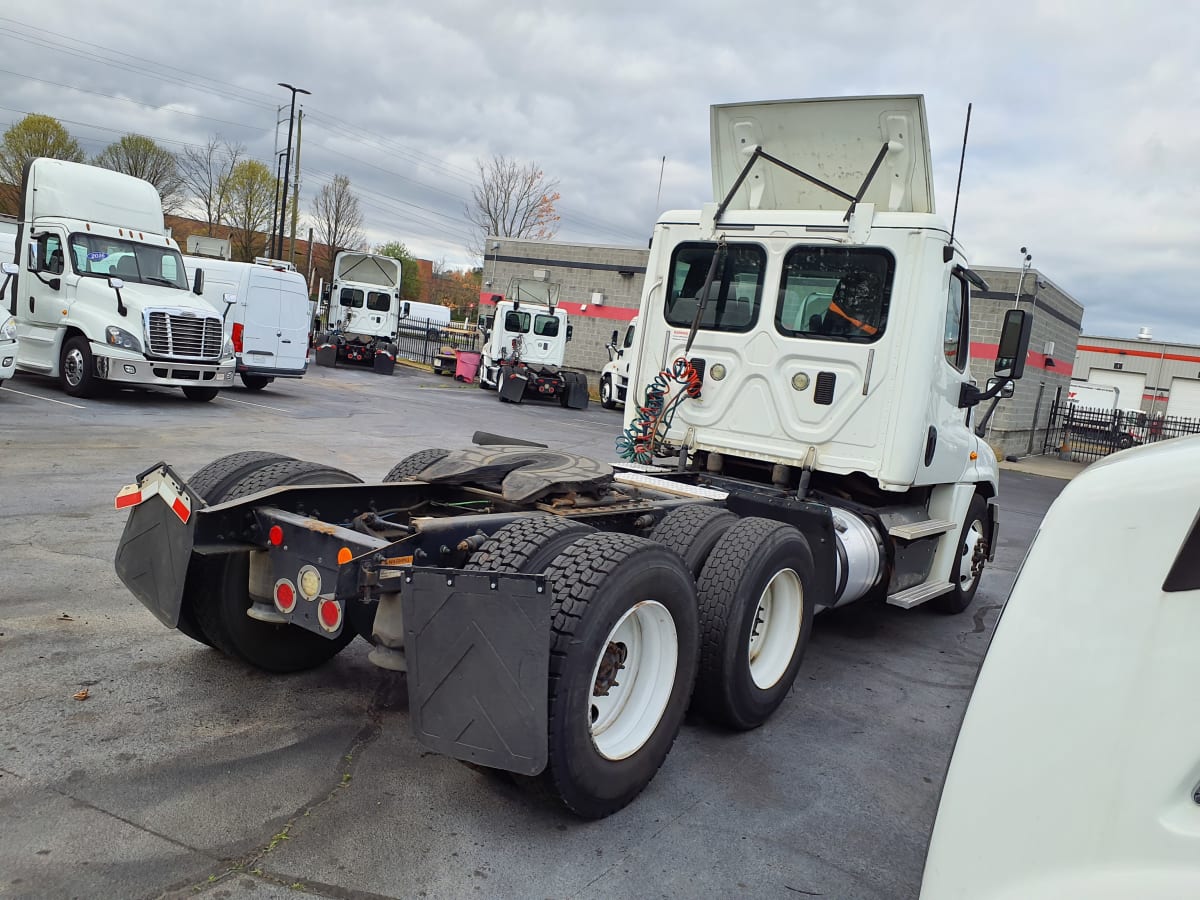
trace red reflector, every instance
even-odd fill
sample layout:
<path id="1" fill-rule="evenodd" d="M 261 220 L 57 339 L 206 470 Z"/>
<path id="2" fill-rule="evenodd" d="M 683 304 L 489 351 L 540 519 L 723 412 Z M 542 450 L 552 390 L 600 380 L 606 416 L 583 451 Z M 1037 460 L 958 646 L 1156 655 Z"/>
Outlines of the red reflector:
<path id="1" fill-rule="evenodd" d="M 176 498 L 172 504 L 172 509 L 183 523 L 187 522 L 190 515 L 190 511 L 187 506 L 181 498 Z"/>
<path id="2" fill-rule="evenodd" d="M 340 605 L 336 601 L 325 599 L 319 603 L 318 612 L 321 626 L 328 631 L 336 631 L 340 625 L 342 616 L 342 611 Z"/>
<path id="3" fill-rule="evenodd" d="M 286 613 L 290 613 L 294 607 L 296 602 L 296 595 L 294 590 L 288 581 L 284 580 L 277 583 L 275 590 L 275 604 L 280 611 Z"/>
<path id="4" fill-rule="evenodd" d="M 243 352 L 243 341 L 244 325 L 241 323 L 235 323 L 232 327 L 232 333 L 231 337 L 235 352 L 239 353 Z"/>
<path id="5" fill-rule="evenodd" d="M 280 546 L 283 541 L 283 532 L 280 526 L 274 525 L 269 529 L 268 536 L 268 540 L 271 545 L 276 546 Z"/>
<path id="6" fill-rule="evenodd" d="M 116 509 L 123 509 L 140 504 L 142 495 L 140 491 L 123 495 L 118 495 L 115 500 Z"/>

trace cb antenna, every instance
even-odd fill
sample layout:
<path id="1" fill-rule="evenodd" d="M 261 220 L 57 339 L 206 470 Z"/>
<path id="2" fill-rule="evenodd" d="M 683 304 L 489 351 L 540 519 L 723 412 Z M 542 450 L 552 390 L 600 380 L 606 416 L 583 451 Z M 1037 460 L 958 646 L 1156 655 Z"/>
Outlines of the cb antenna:
<path id="1" fill-rule="evenodd" d="M 951 230 L 948 244 L 943 252 L 944 262 L 949 263 L 953 258 L 953 245 L 961 186 L 971 114 L 972 104 L 968 104 L 960 161 Z"/>

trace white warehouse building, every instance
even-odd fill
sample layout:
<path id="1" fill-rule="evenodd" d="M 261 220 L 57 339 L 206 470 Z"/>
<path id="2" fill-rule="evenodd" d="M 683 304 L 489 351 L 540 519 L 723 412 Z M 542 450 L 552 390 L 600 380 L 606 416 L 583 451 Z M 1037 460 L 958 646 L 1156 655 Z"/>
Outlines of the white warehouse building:
<path id="1" fill-rule="evenodd" d="M 1155 340 L 1148 329 L 1143 328 L 1138 338 L 1130 339 L 1081 335 L 1074 361 L 1072 377 L 1077 380 L 1112 386 L 1118 389 L 1117 407 L 1121 409 L 1142 411 L 1160 416 L 1200 419 L 1200 346 Z"/>

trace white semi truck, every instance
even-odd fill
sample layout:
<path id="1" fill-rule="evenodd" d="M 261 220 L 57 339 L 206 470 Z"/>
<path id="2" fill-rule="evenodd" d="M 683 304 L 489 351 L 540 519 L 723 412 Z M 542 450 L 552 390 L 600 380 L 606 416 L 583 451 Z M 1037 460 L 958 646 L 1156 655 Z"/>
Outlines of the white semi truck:
<path id="1" fill-rule="evenodd" d="M 401 313 L 401 263 L 392 257 L 360 252 L 342 251 L 337 254 L 328 293 L 327 331 L 315 337 L 317 365 L 332 366 L 340 361 L 368 364 L 381 374 L 391 374 L 394 370 Z"/>
<path id="2" fill-rule="evenodd" d="M 504 299 L 496 301 L 491 314 L 480 322 L 484 340 L 479 373 L 479 387 L 496 390 L 502 402 L 521 402 L 525 398 L 557 399 L 563 407 L 586 408 L 588 401 L 588 388 L 585 374 L 563 368 L 567 344 L 574 334 L 566 312 L 558 305 L 559 283 L 514 276 Z"/>
<path id="3" fill-rule="evenodd" d="M 619 331 L 614 329 L 610 342 L 605 346 L 610 358 L 601 371 L 599 390 L 601 404 L 606 409 L 613 409 L 626 402 L 633 355 L 633 343 L 636 333 L 638 320 L 636 315 L 626 328 L 623 340 L 618 347 Z"/>
<path id="4" fill-rule="evenodd" d="M 116 506 L 132 510 L 115 561 L 122 581 L 162 622 L 261 669 L 287 671 L 317 666 L 359 634 L 373 643 L 371 661 L 406 672 L 413 731 L 425 746 L 474 764 L 510 770 L 581 816 L 604 817 L 632 801 L 662 765 L 690 706 L 732 730 L 763 724 L 792 691 L 817 611 L 859 600 L 959 613 L 969 607 L 997 540 L 996 457 L 968 426 L 973 408 L 1022 375 L 1032 320 L 1024 310 L 1008 310 L 996 354 L 996 385 L 982 392 L 969 380 L 970 286 L 978 283 L 947 220 L 935 214 L 923 100 L 908 96 L 716 106 L 712 111 L 715 202 L 701 210 L 667 212 L 656 224 L 640 311 L 620 451 L 629 461 L 616 466 L 516 439 L 477 434 L 471 449 L 430 448 L 400 460 L 379 484 L 361 484 L 351 473 L 262 452 L 221 457 L 187 479 L 160 462 L 119 493 Z"/>
<path id="5" fill-rule="evenodd" d="M 148 386 L 181 387 L 190 400 L 209 401 L 232 382 L 234 367 L 233 345 L 225 339 L 222 319 L 202 297 L 202 278 L 189 286 L 178 246 L 166 233 L 159 193 L 148 182 L 105 169 L 41 157 L 28 164 L 23 177 L 15 262 L 20 269 L 8 286 L 8 312 L 15 317 L 21 344 L 15 361 L 18 370 L 56 377 L 68 395 L 92 397 L 110 387 Z"/>

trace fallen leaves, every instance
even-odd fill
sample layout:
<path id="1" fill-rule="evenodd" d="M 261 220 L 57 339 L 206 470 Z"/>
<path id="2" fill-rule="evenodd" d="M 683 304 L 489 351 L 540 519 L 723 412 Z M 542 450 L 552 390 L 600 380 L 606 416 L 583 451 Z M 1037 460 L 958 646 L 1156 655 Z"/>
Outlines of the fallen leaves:
<path id="1" fill-rule="evenodd" d="M 73 695 L 73 699 L 79 701 L 83 701 L 89 698 L 89 688 L 84 688 Z"/>

